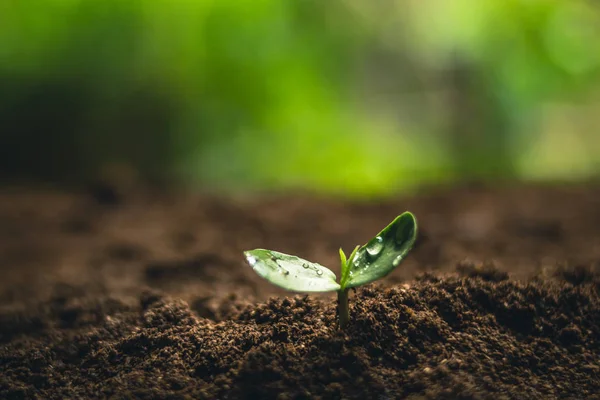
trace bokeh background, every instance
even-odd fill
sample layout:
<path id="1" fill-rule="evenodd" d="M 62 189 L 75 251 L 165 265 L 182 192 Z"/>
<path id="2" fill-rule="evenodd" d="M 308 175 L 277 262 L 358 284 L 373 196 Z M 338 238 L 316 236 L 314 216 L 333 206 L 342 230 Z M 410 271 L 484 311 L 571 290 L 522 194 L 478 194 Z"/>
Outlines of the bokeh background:
<path id="1" fill-rule="evenodd" d="M 463 180 L 561 182 L 597 179 L 600 169 L 600 7 L 595 1 L 573 0 L 288 0 L 4 0 L 0 2 L 0 180 L 5 183 L 40 182 L 75 185 L 106 176 L 133 176 L 142 180 L 219 191 L 253 191 L 297 189 L 359 197 L 391 195 L 424 184 L 450 183 Z"/>

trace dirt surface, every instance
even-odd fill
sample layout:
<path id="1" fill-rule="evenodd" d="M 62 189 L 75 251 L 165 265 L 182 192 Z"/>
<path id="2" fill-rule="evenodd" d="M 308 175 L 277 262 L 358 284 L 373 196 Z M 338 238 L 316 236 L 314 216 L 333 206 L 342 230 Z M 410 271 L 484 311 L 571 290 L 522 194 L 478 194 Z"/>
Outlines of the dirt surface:
<path id="1" fill-rule="evenodd" d="M 128 195 L 107 186 L 76 194 L 34 189 L 3 189 L 0 196 L 0 398 L 76 399 L 81 398 L 338 399 L 600 399 L 600 186 L 488 188 L 472 187 L 430 190 L 416 196 L 372 203 L 356 203 L 306 196 L 274 196 L 250 199 L 143 192 Z M 408 209 L 416 214 L 421 232 L 416 247 L 404 263 L 381 283 L 369 285 L 351 294 L 351 323 L 344 332 L 337 331 L 335 295 L 291 295 L 260 279 L 245 263 L 241 251 L 259 246 L 298 255 L 338 270 L 337 247 L 349 250 L 367 241 L 397 215 Z"/>

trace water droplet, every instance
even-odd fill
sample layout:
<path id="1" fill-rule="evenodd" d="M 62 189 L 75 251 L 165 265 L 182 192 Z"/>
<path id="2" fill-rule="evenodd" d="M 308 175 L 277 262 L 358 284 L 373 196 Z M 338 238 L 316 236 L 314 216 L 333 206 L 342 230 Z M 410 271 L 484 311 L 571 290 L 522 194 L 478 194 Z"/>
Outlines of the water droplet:
<path id="1" fill-rule="evenodd" d="M 367 253 L 372 257 L 375 257 L 379 255 L 383 249 L 383 238 L 379 236 L 375 238 L 372 241 L 367 244 L 366 249 Z"/>
<path id="2" fill-rule="evenodd" d="M 323 271 L 319 269 L 316 269 L 317 276 L 318 274 L 320 277 L 323 273 Z"/>
<path id="3" fill-rule="evenodd" d="M 396 267 L 401 263 L 403 259 L 403 255 L 399 255 L 394 259 L 392 263 L 394 267 Z"/>
<path id="4" fill-rule="evenodd" d="M 289 271 L 282 268 L 282 273 L 287 276 L 287 274 L 288 276 L 290 272 Z"/>
<path id="5" fill-rule="evenodd" d="M 254 267 L 257 262 L 257 260 L 254 256 L 250 255 L 249 254 L 246 258 L 248 263 L 249 263 L 251 267 Z"/>
<path id="6" fill-rule="evenodd" d="M 309 265 L 305 263 L 302 264 L 303 268 L 308 269 L 309 267 Z"/>
<path id="7" fill-rule="evenodd" d="M 352 276 L 353 276 L 353 271 L 349 271 L 349 275 Z"/>
<path id="8" fill-rule="evenodd" d="M 358 258 L 356 258 L 353 263 L 354 267 L 358 268 L 360 266 L 360 262 Z"/>

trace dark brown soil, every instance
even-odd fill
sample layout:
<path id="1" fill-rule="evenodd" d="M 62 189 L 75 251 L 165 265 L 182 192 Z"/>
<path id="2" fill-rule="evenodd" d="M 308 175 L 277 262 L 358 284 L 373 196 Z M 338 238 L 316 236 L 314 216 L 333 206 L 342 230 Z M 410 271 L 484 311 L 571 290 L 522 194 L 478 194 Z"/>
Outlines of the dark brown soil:
<path id="1" fill-rule="evenodd" d="M 30 189 L 3 190 L 0 196 L 0 398 L 73 399 L 77 398 L 348 399 L 600 399 L 600 187 L 520 187 L 499 189 L 468 187 L 431 191 L 414 197 L 365 204 L 305 196 L 226 199 L 216 197 L 149 193 L 125 194 L 103 187 L 87 193 L 72 194 Z M 351 297 L 351 324 L 343 333 L 336 329 L 335 295 L 291 295 L 260 279 L 245 263 L 241 251 L 260 246 L 298 255 L 338 269 L 337 247 L 349 250 L 368 239 L 404 210 L 414 211 L 421 225 L 417 247 L 401 267 L 380 283 L 358 289 Z"/>

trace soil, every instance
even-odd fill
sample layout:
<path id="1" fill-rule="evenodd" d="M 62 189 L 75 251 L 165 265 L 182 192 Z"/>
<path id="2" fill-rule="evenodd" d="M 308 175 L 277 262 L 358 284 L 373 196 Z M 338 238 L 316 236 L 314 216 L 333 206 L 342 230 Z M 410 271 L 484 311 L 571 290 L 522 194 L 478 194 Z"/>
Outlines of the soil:
<path id="1" fill-rule="evenodd" d="M 528 186 L 493 188 L 474 186 L 425 190 L 411 197 L 364 203 L 301 195 L 275 195 L 247 198 L 140 191 L 128 193 L 105 186 L 75 193 L 46 189 L 2 189 L 0 199 L 0 399 L 140 398 L 145 399 L 521 399 L 600 399 L 600 185 L 554 187 Z M 336 328 L 336 295 L 294 295 L 276 288 L 254 274 L 241 255 L 243 250 L 261 247 L 294 254 L 330 266 L 337 273 L 339 245 L 348 251 L 365 242 L 405 209 L 417 214 L 420 232 L 415 249 L 399 268 L 379 283 L 360 288 L 350 295 L 351 323 L 344 332 Z"/>

